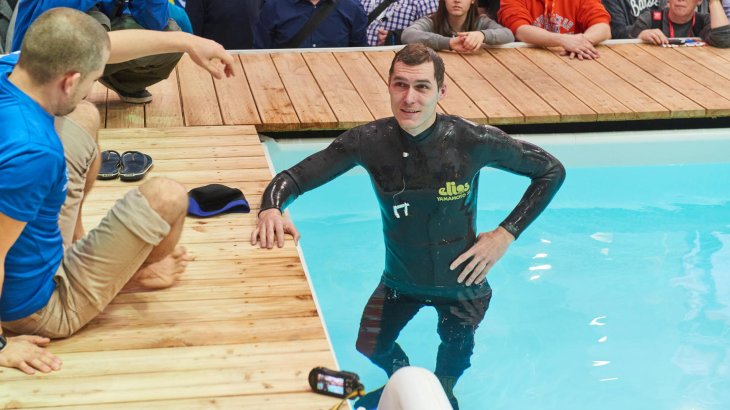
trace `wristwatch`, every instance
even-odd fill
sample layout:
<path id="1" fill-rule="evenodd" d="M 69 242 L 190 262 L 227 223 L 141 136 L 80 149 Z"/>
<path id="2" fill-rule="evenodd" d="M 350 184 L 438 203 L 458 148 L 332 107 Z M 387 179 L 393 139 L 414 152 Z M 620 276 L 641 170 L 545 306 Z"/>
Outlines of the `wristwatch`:
<path id="1" fill-rule="evenodd" d="M 4 336 L 0 334 L 0 352 L 2 352 L 5 348 L 7 345 L 7 340 Z"/>

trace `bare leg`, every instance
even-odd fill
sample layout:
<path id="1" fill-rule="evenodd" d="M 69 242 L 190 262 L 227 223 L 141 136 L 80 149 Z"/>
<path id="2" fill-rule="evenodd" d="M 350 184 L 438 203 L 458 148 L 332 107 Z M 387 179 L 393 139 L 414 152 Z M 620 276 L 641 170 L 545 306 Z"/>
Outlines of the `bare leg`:
<path id="1" fill-rule="evenodd" d="M 142 289 L 150 290 L 164 288 L 174 285 L 184 271 L 189 261 L 193 260 L 184 247 L 177 245 L 181 235 L 188 204 L 187 193 L 182 185 L 174 181 L 163 178 L 152 178 L 139 187 L 140 192 L 148 201 L 153 209 L 166 221 L 170 224 L 170 233 L 153 249 L 145 262 L 123 289 L 127 291 Z"/>

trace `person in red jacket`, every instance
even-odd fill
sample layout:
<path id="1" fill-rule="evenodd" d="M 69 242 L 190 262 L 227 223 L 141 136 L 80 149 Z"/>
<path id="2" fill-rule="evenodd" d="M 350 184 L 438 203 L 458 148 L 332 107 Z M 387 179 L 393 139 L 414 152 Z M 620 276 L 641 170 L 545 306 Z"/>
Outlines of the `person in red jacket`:
<path id="1" fill-rule="evenodd" d="M 594 59 L 600 56 L 594 45 L 611 38 L 610 23 L 610 16 L 599 0 L 502 0 L 498 15 L 499 23 L 512 30 L 517 40 L 545 47 L 562 47 L 565 55 L 580 59 Z"/>

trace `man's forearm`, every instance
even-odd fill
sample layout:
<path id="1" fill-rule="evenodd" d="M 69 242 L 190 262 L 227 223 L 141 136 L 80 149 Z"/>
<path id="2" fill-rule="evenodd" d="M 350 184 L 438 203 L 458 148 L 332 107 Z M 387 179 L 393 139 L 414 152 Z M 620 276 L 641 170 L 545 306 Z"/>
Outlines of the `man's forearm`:
<path id="1" fill-rule="evenodd" d="M 517 40 L 536 45 L 545 47 L 562 46 L 562 34 L 548 32 L 547 30 L 537 27 L 529 25 L 523 25 L 517 29 L 515 36 Z"/>
<path id="2" fill-rule="evenodd" d="M 605 23 L 599 23 L 591 26 L 583 33 L 586 38 L 594 45 L 595 45 L 611 38 L 611 32 L 610 25 Z"/>
<path id="3" fill-rule="evenodd" d="M 181 52 L 187 52 L 190 44 L 191 35 L 186 33 L 177 31 L 163 32 L 147 30 L 116 30 L 108 33 L 111 43 L 111 52 L 108 64 L 112 64 L 119 63 L 151 55 Z"/>

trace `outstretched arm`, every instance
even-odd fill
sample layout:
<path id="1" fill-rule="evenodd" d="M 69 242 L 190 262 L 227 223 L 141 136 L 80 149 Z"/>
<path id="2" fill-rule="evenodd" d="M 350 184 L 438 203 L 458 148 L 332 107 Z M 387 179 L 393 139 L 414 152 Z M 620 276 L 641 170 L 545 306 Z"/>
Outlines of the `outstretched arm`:
<path id="1" fill-rule="evenodd" d="M 284 216 L 284 209 L 299 196 L 326 183 L 349 170 L 357 164 L 359 148 L 359 135 L 357 131 L 348 131 L 336 139 L 325 149 L 310 156 L 291 168 L 280 173 L 275 176 L 264 191 L 256 227 L 251 235 L 251 243 L 254 247 L 257 243 L 262 248 L 272 248 L 275 241 L 278 247 L 284 246 L 284 234 L 292 234 L 296 243 L 299 238 L 299 234 L 291 220 Z"/>
<path id="2" fill-rule="evenodd" d="M 108 64 L 119 63 L 150 55 L 181 52 L 187 52 L 194 62 L 205 69 L 218 79 L 233 76 L 233 69 L 234 59 L 222 46 L 214 41 L 177 31 L 163 32 L 147 30 L 116 30 L 108 33 L 111 43 L 111 51 Z"/>

